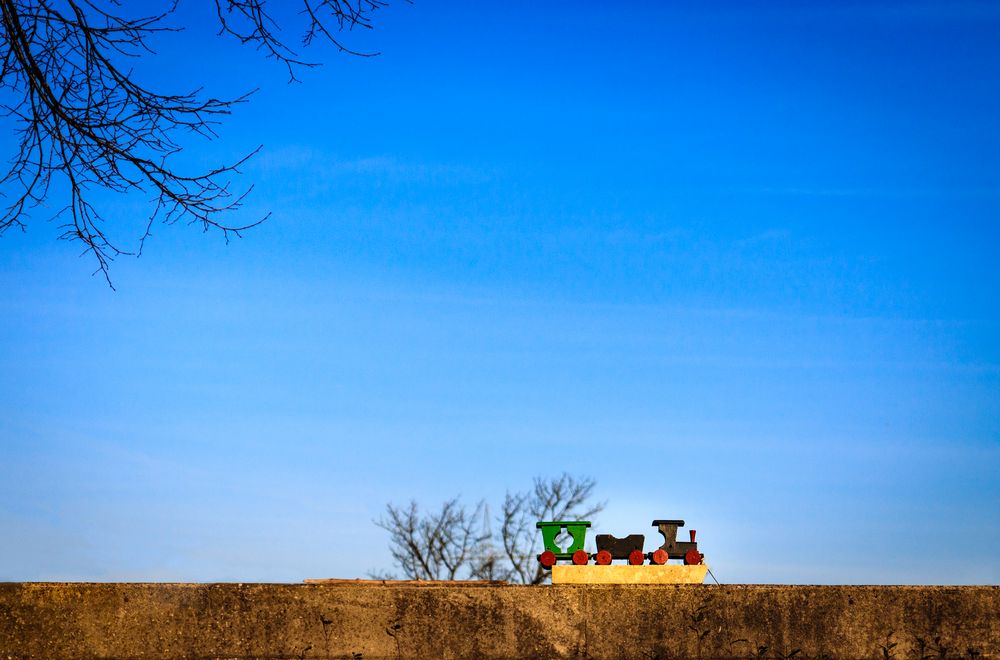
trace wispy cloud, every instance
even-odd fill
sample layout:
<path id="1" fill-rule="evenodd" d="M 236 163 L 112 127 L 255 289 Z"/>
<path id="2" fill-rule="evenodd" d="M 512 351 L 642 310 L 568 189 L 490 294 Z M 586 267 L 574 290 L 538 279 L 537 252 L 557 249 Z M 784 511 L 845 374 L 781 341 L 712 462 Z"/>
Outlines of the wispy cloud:
<path id="1" fill-rule="evenodd" d="M 357 158 L 343 158 L 324 150 L 304 145 L 287 145 L 272 149 L 267 149 L 247 167 L 265 174 L 290 175 L 307 171 L 315 177 L 329 178 L 372 177 L 422 183 L 445 182 L 481 182 L 491 179 L 494 172 L 482 168 L 456 163 L 412 162 L 392 155 L 374 155 Z"/>

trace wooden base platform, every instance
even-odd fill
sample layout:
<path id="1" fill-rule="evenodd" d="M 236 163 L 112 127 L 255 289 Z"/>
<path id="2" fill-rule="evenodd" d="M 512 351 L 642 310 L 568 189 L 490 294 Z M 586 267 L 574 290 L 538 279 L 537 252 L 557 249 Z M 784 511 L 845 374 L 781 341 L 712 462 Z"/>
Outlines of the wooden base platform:
<path id="1" fill-rule="evenodd" d="M 634 565 L 622 564 L 600 565 L 593 564 L 581 565 L 566 565 L 558 564 L 552 567 L 552 584 L 700 584 L 704 582 L 708 568 L 707 564 L 695 565 L 676 565 L 672 564 L 658 565 L 652 564 Z"/>

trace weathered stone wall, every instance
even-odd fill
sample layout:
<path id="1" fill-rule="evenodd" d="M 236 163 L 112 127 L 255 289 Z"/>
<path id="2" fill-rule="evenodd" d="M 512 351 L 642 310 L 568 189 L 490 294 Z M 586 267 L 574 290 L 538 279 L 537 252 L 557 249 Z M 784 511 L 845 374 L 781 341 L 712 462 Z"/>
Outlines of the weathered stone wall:
<path id="1" fill-rule="evenodd" d="M 840 658 L 1000 657 L 1000 587 L 747 586 L 459 586 L 223 584 L 116 584 L 0 583 L 0 658 L 258 658 L 479 658 L 483 657 L 618 658 L 832 657 Z"/>

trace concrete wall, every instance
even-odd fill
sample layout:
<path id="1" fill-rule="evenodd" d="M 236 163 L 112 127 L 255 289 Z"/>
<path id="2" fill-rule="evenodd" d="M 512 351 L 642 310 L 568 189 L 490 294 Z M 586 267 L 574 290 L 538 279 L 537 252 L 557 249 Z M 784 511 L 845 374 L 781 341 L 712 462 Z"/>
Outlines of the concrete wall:
<path id="1" fill-rule="evenodd" d="M 0 583 L 0 658 L 249 657 L 308 658 L 477 658 L 481 657 L 618 658 L 827 657 L 848 658 L 1000 657 L 1000 587 L 748 586 L 461 586 L 213 584 L 114 584 Z"/>

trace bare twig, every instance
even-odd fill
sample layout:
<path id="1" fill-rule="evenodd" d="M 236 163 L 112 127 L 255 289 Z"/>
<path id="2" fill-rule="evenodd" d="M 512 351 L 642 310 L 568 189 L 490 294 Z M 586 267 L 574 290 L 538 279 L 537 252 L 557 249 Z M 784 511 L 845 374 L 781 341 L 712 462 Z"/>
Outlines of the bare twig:
<path id="1" fill-rule="evenodd" d="M 127 62 L 151 53 L 150 40 L 154 34 L 177 30 L 166 23 L 177 3 L 165 2 L 161 11 L 133 17 L 119 0 L 0 0 L 0 94 L 0 107 L 13 122 L 18 145 L 7 171 L 0 176 L 0 194 L 8 199 L 0 211 L 0 236 L 12 227 L 25 229 L 29 210 L 45 204 L 52 193 L 65 190 L 65 202 L 56 207 L 55 217 L 62 219 L 60 238 L 80 241 L 110 285 L 109 262 L 119 255 L 140 253 L 155 221 L 171 224 L 181 220 L 221 232 L 226 241 L 266 219 L 266 215 L 234 223 L 222 219 L 241 207 L 253 186 L 234 191 L 231 179 L 259 147 L 238 161 L 191 174 L 175 168 L 173 158 L 183 149 L 177 137 L 190 132 L 211 139 L 219 121 L 253 92 L 229 100 L 206 96 L 199 90 L 166 93 L 143 85 Z M 295 66 L 308 66 L 278 36 L 278 27 L 265 9 L 265 0 L 215 0 L 222 32 L 261 49 L 287 66 L 293 78 Z M 371 26 L 369 12 L 385 4 L 378 0 L 301 0 L 304 19 L 303 46 L 321 36 L 343 51 L 358 54 L 340 43 L 332 31 Z M 91 200 L 94 189 L 151 195 L 152 207 L 135 248 L 124 248 L 109 235 L 102 216 Z"/>

